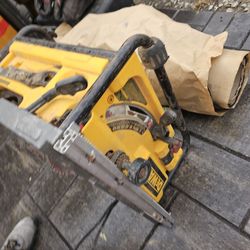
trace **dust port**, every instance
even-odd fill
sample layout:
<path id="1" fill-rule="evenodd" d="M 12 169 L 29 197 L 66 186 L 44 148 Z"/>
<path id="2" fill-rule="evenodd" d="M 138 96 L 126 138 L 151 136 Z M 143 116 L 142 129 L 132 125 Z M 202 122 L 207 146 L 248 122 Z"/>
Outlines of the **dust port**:
<path id="1" fill-rule="evenodd" d="M 3 89 L 1 90 L 0 91 L 0 98 L 3 98 L 9 101 L 17 106 L 19 106 L 23 99 L 23 97 L 22 96 L 17 94 L 13 92 L 8 90 Z"/>

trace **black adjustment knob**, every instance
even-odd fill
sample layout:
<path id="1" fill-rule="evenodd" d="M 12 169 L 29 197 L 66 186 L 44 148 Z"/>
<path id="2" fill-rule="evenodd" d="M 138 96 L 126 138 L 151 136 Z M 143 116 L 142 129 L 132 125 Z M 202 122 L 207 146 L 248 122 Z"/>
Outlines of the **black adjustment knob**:
<path id="1" fill-rule="evenodd" d="M 145 67 L 149 69 L 157 69 L 163 66 L 167 62 L 168 58 L 169 57 L 165 48 L 165 46 L 161 40 L 157 38 L 153 37 L 152 36 L 153 43 L 154 41 L 153 45 L 147 48 L 143 47 L 140 47 L 138 51 L 140 57 Z"/>
<path id="2" fill-rule="evenodd" d="M 130 166 L 129 171 L 128 177 L 131 182 L 132 182 L 136 185 L 142 185 L 146 183 L 149 177 L 151 171 L 151 167 L 150 162 L 145 160 L 141 158 L 136 158 L 138 159 L 134 160 Z"/>
<path id="3" fill-rule="evenodd" d="M 164 113 L 161 117 L 160 120 L 160 124 L 164 126 L 169 126 L 169 125 L 174 123 L 176 121 L 177 117 L 177 113 L 173 110 L 169 108 L 166 108 Z"/>

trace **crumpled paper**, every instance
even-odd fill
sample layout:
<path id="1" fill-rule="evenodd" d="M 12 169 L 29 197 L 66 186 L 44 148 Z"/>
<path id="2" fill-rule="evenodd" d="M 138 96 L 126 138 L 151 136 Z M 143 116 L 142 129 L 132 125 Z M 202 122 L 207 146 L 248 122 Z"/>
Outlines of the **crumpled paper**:
<path id="1" fill-rule="evenodd" d="M 222 115 L 225 111 L 225 109 L 234 108 L 240 98 L 248 79 L 250 63 L 248 52 L 226 50 L 222 49 L 228 36 L 227 31 L 216 36 L 208 35 L 191 28 L 189 25 L 180 23 L 174 21 L 164 14 L 149 6 L 143 5 L 138 5 L 133 7 L 125 8 L 115 12 L 103 14 L 89 14 L 80 22 L 61 38 L 57 41 L 62 43 L 114 50 L 118 50 L 125 40 L 131 36 L 139 33 L 160 38 L 164 43 L 170 57 L 165 66 L 175 94 L 181 108 L 193 112 L 211 115 Z M 147 71 L 162 105 L 167 104 L 162 91 L 153 72 L 148 70 Z"/>

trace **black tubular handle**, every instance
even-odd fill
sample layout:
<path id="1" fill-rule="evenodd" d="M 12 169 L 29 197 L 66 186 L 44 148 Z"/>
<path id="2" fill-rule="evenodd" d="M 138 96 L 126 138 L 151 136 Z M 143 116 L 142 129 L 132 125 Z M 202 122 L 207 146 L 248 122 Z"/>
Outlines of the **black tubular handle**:
<path id="1" fill-rule="evenodd" d="M 76 76 L 69 77 L 62 80 L 56 83 L 55 87 L 59 95 L 60 94 L 69 95 L 73 95 L 79 91 L 86 89 L 88 85 L 88 83 L 86 79 L 80 75 L 74 75 Z"/>
<path id="2" fill-rule="evenodd" d="M 168 77 L 164 67 L 163 66 L 155 70 L 155 73 L 161 86 L 170 108 L 174 109 L 176 111 L 177 115 L 177 119 L 175 122 L 176 127 L 178 128 L 181 133 L 183 139 L 182 141 L 182 145 L 183 155 L 175 168 L 169 173 L 168 178 L 168 183 L 166 187 L 170 184 L 175 174 L 178 170 L 179 169 L 184 158 L 187 154 L 190 144 L 190 135 L 187 129 L 183 115 L 181 110 L 178 104 Z"/>
<path id="3" fill-rule="evenodd" d="M 55 87 L 51 89 L 39 98 L 36 101 L 26 108 L 26 110 L 30 112 L 34 112 L 44 105 L 46 103 L 50 101 L 56 97 L 56 96 L 61 94 L 64 95 L 73 95 L 79 91 L 83 90 L 87 88 L 87 80 L 83 77 L 79 75 L 69 77 L 62 80 L 56 83 Z"/>
<path id="4" fill-rule="evenodd" d="M 65 129 L 73 122 L 79 123 L 81 121 L 85 120 L 89 115 L 92 109 L 110 85 L 129 59 L 134 52 L 139 46 L 145 49 L 150 48 L 156 43 L 160 46 L 162 54 L 165 55 L 158 54 L 158 57 L 162 57 L 161 59 L 162 63 L 151 64 L 153 68 L 167 100 L 170 108 L 176 111 L 177 115 L 177 119 L 175 123 L 176 126 L 180 131 L 182 135 L 183 139 L 182 147 L 183 151 L 183 156 L 180 161 L 177 167 L 169 174 L 169 178 L 168 183 L 170 183 L 174 175 L 180 166 L 183 159 L 186 154 L 187 154 L 190 143 L 190 136 L 188 131 L 186 127 L 185 121 L 183 117 L 182 112 L 178 104 L 168 77 L 164 67 L 164 64 L 168 58 L 166 50 L 164 45 L 159 39 L 151 38 L 146 35 L 137 34 L 133 36 L 126 40 L 110 63 L 106 67 L 103 72 L 81 100 L 77 106 L 67 117 L 61 125 L 60 128 Z M 157 62 L 157 56 L 151 51 L 151 55 Z M 150 60 L 148 62 L 150 65 Z"/>
<path id="5" fill-rule="evenodd" d="M 13 39 L 0 51 L 0 61 L 1 61 L 7 56 L 10 47 L 13 42 L 20 37 L 27 36 L 31 34 L 34 35 L 41 37 L 47 40 L 52 40 L 54 36 L 56 36 L 54 32 L 53 31 L 54 27 L 48 26 L 42 26 L 36 25 L 30 24 L 32 25 L 28 25 L 21 29 Z"/>
<path id="6" fill-rule="evenodd" d="M 81 100 L 77 106 L 67 117 L 62 124 L 60 128 L 65 129 L 73 122 L 77 123 L 87 118 L 90 113 L 92 109 L 107 89 L 124 66 L 134 52 L 138 47 L 149 47 L 153 44 L 153 40 L 149 37 L 145 35 L 135 35 L 125 41 L 115 56 L 107 66 L 103 72 Z"/>

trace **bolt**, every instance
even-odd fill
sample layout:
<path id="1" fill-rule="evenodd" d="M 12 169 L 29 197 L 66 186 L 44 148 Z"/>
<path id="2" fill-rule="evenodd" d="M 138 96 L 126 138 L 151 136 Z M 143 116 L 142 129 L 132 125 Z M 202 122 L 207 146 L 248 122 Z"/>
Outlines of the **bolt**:
<path id="1" fill-rule="evenodd" d="M 123 179 L 124 178 L 115 178 L 115 180 L 118 184 L 119 185 L 123 185 L 124 184 Z"/>
<path id="2" fill-rule="evenodd" d="M 92 149 L 91 153 L 86 155 L 86 157 L 88 161 L 89 162 L 93 163 L 95 160 L 96 159 L 94 151 Z"/>
<path id="3" fill-rule="evenodd" d="M 163 221 L 163 217 L 155 212 L 154 211 L 153 216 L 155 219 L 156 220 L 160 223 L 164 222 Z"/>
<path id="4" fill-rule="evenodd" d="M 113 95 L 109 95 L 107 99 L 107 101 L 110 105 L 111 104 L 114 102 L 114 96 Z"/>

